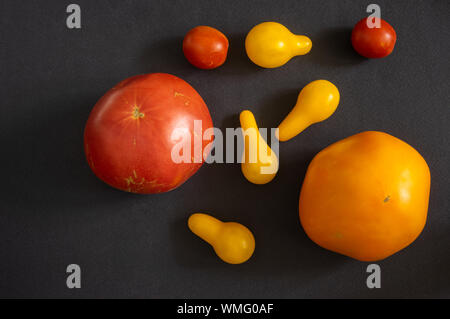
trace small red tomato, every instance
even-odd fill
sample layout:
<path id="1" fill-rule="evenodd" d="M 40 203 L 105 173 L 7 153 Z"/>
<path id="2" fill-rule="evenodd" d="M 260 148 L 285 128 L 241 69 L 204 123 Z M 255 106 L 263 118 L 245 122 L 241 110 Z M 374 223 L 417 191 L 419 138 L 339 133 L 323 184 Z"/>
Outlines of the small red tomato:
<path id="1" fill-rule="evenodd" d="M 219 67 L 226 61 L 229 45 L 227 37 L 222 33 L 216 29 L 208 26 L 198 26 L 188 32 L 183 41 L 183 51 L 185 56 L 190 63 L 200 69 L 213 69 Z"/>
<path id="2" fill-rule="evenodd" d="M 380 18 L 380 28 L 375 27 L 371 28 L 368 25 L 367 20 L 370 18 L 364 18 L 356 24 L 353 30 L 351 38 L 352 44 L 355 50 L 361 55 L 368 58 L 380 58 L 388 56 L 393 51 L 396 41 L 396 32 L 390 24 Z"/>

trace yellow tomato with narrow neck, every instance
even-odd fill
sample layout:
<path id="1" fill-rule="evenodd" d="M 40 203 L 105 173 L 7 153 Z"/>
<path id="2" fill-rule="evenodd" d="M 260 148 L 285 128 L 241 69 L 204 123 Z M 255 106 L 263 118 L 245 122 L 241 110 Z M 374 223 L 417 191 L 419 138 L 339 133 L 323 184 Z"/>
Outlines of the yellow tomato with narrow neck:
<path id="1" fill-rule="evenodd" d="M 245 178 L 250 182 L 258 185 L 267 184 L 275 178 L 279 168 L 278 158 L 274 151 L 269 147 L 260 133 L 254 116 L 252 112 L 248 110 L 244 110 L 240 115 L 240 119 L 244 143 L 244 150 L 241 167 L 242 172 Z"/>
<path id="2" fill-rule="evenodd" d="M 209 215 L 200 213 L 192 214 L 188 221 L 188 226 L 191 231 L 211 245 L 214 249 L 219 258 L 220 258 L 225 262 L 231 264 L 240 264 L 246 262 L 253 255 L 255 248 L 255 240 L 253 235 L 249 229 L 241 224 L 233 222 L 223 222 Z"/>
<path id="3" fill-rule="evenodd" d="M 316 80 L 304 87 L 300 93 L 296 104 L 292 110 L 279 126 L 278 137 L 280 141 L 287 141 L 291 139 L 313 124 L 324 121 L 330 117 L 336 110 L 340 101 L 340 94 L 338 88 L 332 83 L 326 80 Z"/>
<path id="4" fill-rule="evenodd" d="M 392 255 L 411 244 L 421 233 L 426 223 L 430 188 L 430 171 L 424 158 L 411 146 L 399 139 L 385 133 L 369 131 L 354 135 L 329 146 L 317 154 L 309 166 L 300 195 L 299 210 L 301 223 L 309 238 L 323 248 L 366 262 L 379 261 Z"/>
<path id="5" fill-rule="evenodd" d="M 279 67 L 285 64 L 294 57 L 307 54 L 312 49 L 312 42 L 308 37 L 301 35 L 295 35 L 287 28 L 280 23 L 272 22 L 264 22 L 254 27 L 247 36 L 245 44 L 247 54 L 251 61 L 264 68 L 274 68 Z"/>

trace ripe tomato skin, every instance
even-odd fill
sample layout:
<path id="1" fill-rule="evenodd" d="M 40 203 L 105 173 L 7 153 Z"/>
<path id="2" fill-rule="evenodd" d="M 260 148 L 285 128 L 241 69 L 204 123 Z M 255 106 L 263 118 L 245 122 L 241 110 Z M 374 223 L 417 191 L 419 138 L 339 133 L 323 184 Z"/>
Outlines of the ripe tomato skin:
<path id="1" fill-rule="evenodd" d="M 393 27 L 383 19 L 381 19 L 381 28 L 369 28 L 367 24 L 367 18 L 364 18 L 356 24 L 352 32 L 351 40 L 354 48 L 360 55 L 369 58 L 380 58 L 385 57 L 392 53 L 396 42 L 396 33 Z"/>
<path id="2" fill-rule="evenodd" d="M 266 68 L 275 68 L 283 66 L 296 56 L 304 55 L 310 52 L 312 48 L 312 40 L 305 36 L 293 34 L 287 27 L 277 22 L 270 21 L 261 23 L 253 27 L 247 35 L 245 41 L 245 48 L 247 55 L 252 62 L 261 67 Z"/>
<path id="3" fill-rule="evenodd" d="M 178 139 L 174 141 L 172 134 L 175 129 L 180 128 L 185 129 L 185 137 L 191 137 L 191 156 L 194 157 L 194 120 L 202 120 L 202 133 L 213 125 L 208 108 L 202 98 L 187 82 L 173 75 L 160 73 L 151 74 L 134 76 L 121 82 L 105 94 L 93 108 L 86 125 L 84 135 L 85 152 L 89 165 L 96 176 L 112 187 L 125 191 L 144 194 L 160 193 L 169 191 L 178 187 L 193 175 L 203 164 L 203 158 L 197 163 L 175 163 L 172 159 L 171 153 L 174 145 L 180 143 Z M 201 146 L 203 151 L 207 152 L 210 141 L 202 141 Z"/>
<path id="4" fill-rule="evenodd" d="M 188 32 L 183 41 L 183 51 L 185 56 L 190 63 L 200 69 L 213 69 L 219 67 L 225 63 L 228 54 L 229 42 L 226 36 L 217 29 L 207 26 L 198 26 Z"/>
<path id="5" fill-rule="evenodd" d="M 430 189 L 430 173 L 427 163 L 415 149 L 406 143 L 386 133 L 369 131 L 357 134 L 337 142 L 318 153 L 310 164 L 302 186 L 299 204 L 299 211 L 301 223 L 309 238 L 323 248 L 366 262 L 382 260 L 392 255 L 411 244 L 421 233 L 426 223 Z"/>

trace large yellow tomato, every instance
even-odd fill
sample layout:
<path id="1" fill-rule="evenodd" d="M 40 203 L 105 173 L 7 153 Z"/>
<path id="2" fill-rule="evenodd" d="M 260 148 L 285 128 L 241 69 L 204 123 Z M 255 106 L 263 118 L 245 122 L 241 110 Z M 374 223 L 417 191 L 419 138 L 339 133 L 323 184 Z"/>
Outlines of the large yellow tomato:
<path id="1" fill-rule="evenodd" d="M 430 173 L 427 163 L 417 151 L 406 143 L 386 133 L 369 131 L 357 134 L 336 143 L 324 149 L 314 158 L 309 167 L 301 191 L 299 209 L 301 223 L 308 236 L 321 247 L 363 261 L 378 261 L 390 256 L 411 244 L 421 233 L 426 223 L 430 186 Z"/>

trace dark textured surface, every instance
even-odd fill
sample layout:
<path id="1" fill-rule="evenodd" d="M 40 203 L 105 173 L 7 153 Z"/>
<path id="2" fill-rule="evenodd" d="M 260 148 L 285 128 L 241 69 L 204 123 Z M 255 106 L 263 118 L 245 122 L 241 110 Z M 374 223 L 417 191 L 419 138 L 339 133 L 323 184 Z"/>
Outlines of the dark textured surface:
<path id="1" fill-rule="evenodd" d="M 65 25 L 66 1 L 0 1 L 0 128 L 2 181 L 0 201 L 0 297 L 219 297 L 229 298 L 252 297 L 450 297 L 449 124 L 449 51 L 449 1 L 379 1 L 383 17 L 396 28 L 398 42 L 393 55 L 381 60 L 365 60 L 353 52 L 349 40 L 352 26 L 365 15 L 365 1 L 129 1 L 81 0 L 83 30 L 68 30 Z M 310 128 L 292 141 L 281 145 L 281 167 L 276 180 L 263 187 L 254 186 L 243 178 L 238 165 L 206 165 L 182 187 L 170 193 L 154 196 L 137 196 L 113 190 L 94 178 L 84 159 L 82 134 L 85 122 L 93 105 L 110 87 L 128 76 L 152 72 L 167 72 L 182 77 L 196 88 L 209 106 L 215 127 L 238 127 L 238 113 L 245 107 L 252 109 L 261 127 L 275 127 L 295 103 L 299 89 L 314 79 L 325 78 L 338 85 L 342 98 L 339 110 L 328 121 Z M 407 249 L 382 262 L 382 289 L 370 290 L 366 287 L 366 264 L 321 249 L 308 239 L 299 224 L 297 209 L 299 191 L 307 165 L 318 151 L 335 141 L 364 130 L 381 130 L 403 139 L 420 151 L 430 165 L 432 182 L 428 224 L 419 239 Z M 225 220 L 238 220 L 253 230 L 257 240 L 256 254 L 248 263 L 238 266 L 225 265 L 215 256 L 210 247 L 190 233 L 186 226 L 187 216 L 198 211 L 210 213 Z M 260 69 L 249 61 L 243 49 L 245 35 L 255 24 L 269 20 L 281 22 L 298 34 L 308 35 L 315 45 L 309 55 L 292 60 L 285 67 L 269 70 Z M 199 24 L 216 26 L 230 38 L 231 50 L 227 64 L 215 71 L 202 71 L 190 66 L 181 53 L 181 39 L 189 29 Z M 73 262 L 82 266 L 82 290 L 66 289 L 66 266 Z"/>

